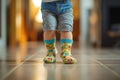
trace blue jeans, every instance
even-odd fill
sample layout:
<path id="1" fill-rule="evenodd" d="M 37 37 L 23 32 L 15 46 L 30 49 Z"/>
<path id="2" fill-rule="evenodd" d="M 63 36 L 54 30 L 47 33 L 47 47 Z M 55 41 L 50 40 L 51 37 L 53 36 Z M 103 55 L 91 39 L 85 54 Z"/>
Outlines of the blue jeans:
<path id="1" fill-rule="evenodd" d="M 65 0 L 65 2 L 61 1 L 51 2 L 46 2 L 42 3 L 42 10 L 43 24 L 43 30 L 46 31 L 50 30 L 63 31 L 73 31 L 73 17 L 74 19 L 73 14 L 72 5 L 71 0 Z"/>
<path id="2" fill-rule="evenodd" d="M 71 0 L 65 0 L 65 2 L 61 0 L 62 1 L 49 2 L 42 2 L 42 7 L 41 5 L 43 11 L 44 10 L 48 10 L 52 12 L 53 13 L 59 15 L 57 14 L 61 14 L 68 9 L 72 8 L 72 5 Z"/>
<path id="3" fill-rule="evenodd" d="M 72 32 L 73 30 L 73 17 L 74 19 L 73 15 L 73 11 L 71 7 L 70 9 L 68 9 L 64 12 L 62 14 L 56 15 L 50 11 L 48 10 L 42 10 L 43 24 L 43 30 L 46 31 L 52 30 L 59 31 L 67 31 Z"/>

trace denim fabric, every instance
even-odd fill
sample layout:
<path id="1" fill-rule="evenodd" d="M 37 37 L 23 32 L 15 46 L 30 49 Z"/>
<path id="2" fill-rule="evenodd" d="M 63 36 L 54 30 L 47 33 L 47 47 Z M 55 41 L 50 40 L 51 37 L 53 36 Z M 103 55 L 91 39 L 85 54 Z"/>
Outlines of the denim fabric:
<path id="1" fill-rule="evenodd" d="M 72 5 L 71 0 L 61 0 L 61 1 L 47 2 L 42 2 L 42 8 L 40 9 L 44 10 L 48 10 L 55 14 L 58 14 L 56 15 L 63 13 L 64 12 L 68 9 L 72 8 Z"/>
<path id="2" fill-rule="evenodd" d="M 43 24 L 43 30 L 46 31 L 50 30 L 61 31 L 73 31 L 73 17 L 74 19 L 73 15 L 73 11 L 71 7 L 70 9 L 67 9 L 64 13 L 57 15 L 56 15 L 50 11 L 48 10 L 42 10 Z"/>
<path id="3" fill-rule="evenodd" d="M 58 1 L 62 1 L 60 0 L 42 0 L 42 2 L 49 2 Z"/>

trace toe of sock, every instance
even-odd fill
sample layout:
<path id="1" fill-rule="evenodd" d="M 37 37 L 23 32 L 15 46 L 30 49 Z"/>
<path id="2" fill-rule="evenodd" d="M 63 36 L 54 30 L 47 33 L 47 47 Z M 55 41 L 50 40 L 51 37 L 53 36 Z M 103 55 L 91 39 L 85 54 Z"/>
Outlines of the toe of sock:
<path id="1" fill-rule="evenodd" d="M 63 62 L 66 64 L 73 64 L 77 62 L 78 61 L 74 58 L 70 56 L 69 56 L 65 58 L 64 57 Z"/>
<path id="2" fill-rule="evenodd" d="M 47 56 L 48 57 L 45 57 L 43 61 L 46 63 L 55 63 L 56 62 L 56 58 Z"/>

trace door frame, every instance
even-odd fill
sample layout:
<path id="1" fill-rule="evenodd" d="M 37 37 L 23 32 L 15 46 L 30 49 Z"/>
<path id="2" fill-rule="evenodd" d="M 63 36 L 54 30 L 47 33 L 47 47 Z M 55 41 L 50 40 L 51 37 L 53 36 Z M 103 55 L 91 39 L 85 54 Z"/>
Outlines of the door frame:
<path id="1" fill-rule="evenodd" d="M 1 30 L 0 43 L 0 47 L 6 47 L 6 42 L 7 44 L 6 37 L 7 37 L 6 34 L 6 0 L 0 0 L 0 21 L 1 25 L 0 23 Z"/>

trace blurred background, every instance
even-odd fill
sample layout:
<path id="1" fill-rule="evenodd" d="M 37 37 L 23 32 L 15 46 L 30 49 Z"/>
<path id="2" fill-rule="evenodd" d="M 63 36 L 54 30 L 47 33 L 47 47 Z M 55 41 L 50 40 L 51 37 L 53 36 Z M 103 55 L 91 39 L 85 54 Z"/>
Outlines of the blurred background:
<path id="1" fill-rule="evenodd" d="M 73 33 L 74 37 L 74 42 L 79 44 L 81 46 L 97 47 L 100 48 L 109 47 L 113 48 L 116 47 L 120 47 L 120 14 L 120 0 L 115 0 L 117 1 L 111 0 L 72 0 L 73 4 L 74 16 L 74 29 Z M 22 44 L 25 44 L 29 42 L 39 42 L 43 41 L 42 16 L 40 8 L 41 0 L 0 0 L 0 24 L 0 46 L 4 47 L 5 46 L 14 46 Z M 59 33 L 57 36 L 57 37 L 59 41 Z"/>
<path id="2" fill-rule="evenodd" d="M 43 43 L 43 31 L 41 7 L 41 0 L 0 0 L 0 80 L 120 80 L 120 0 L 72 0 L 73 4 L 74 18 L 74 29 L 73 34 L 74 38 L 74 42 L 72 50 L 73 56 L 79 61 L 75 64 L 68 64 L 70 65 L 63 64 L 62 60 L 59 55 L 58 53 L 57 57 L 57 61 L 56 64 L 44 64 L 43 59 L 46 55 L 47 51 Z M 58 44 L 57 47 L 59 54 L 60 52 L 60 45 Z M 57 33 L 57 38 L 59 43 L 59 33 Z"/>

